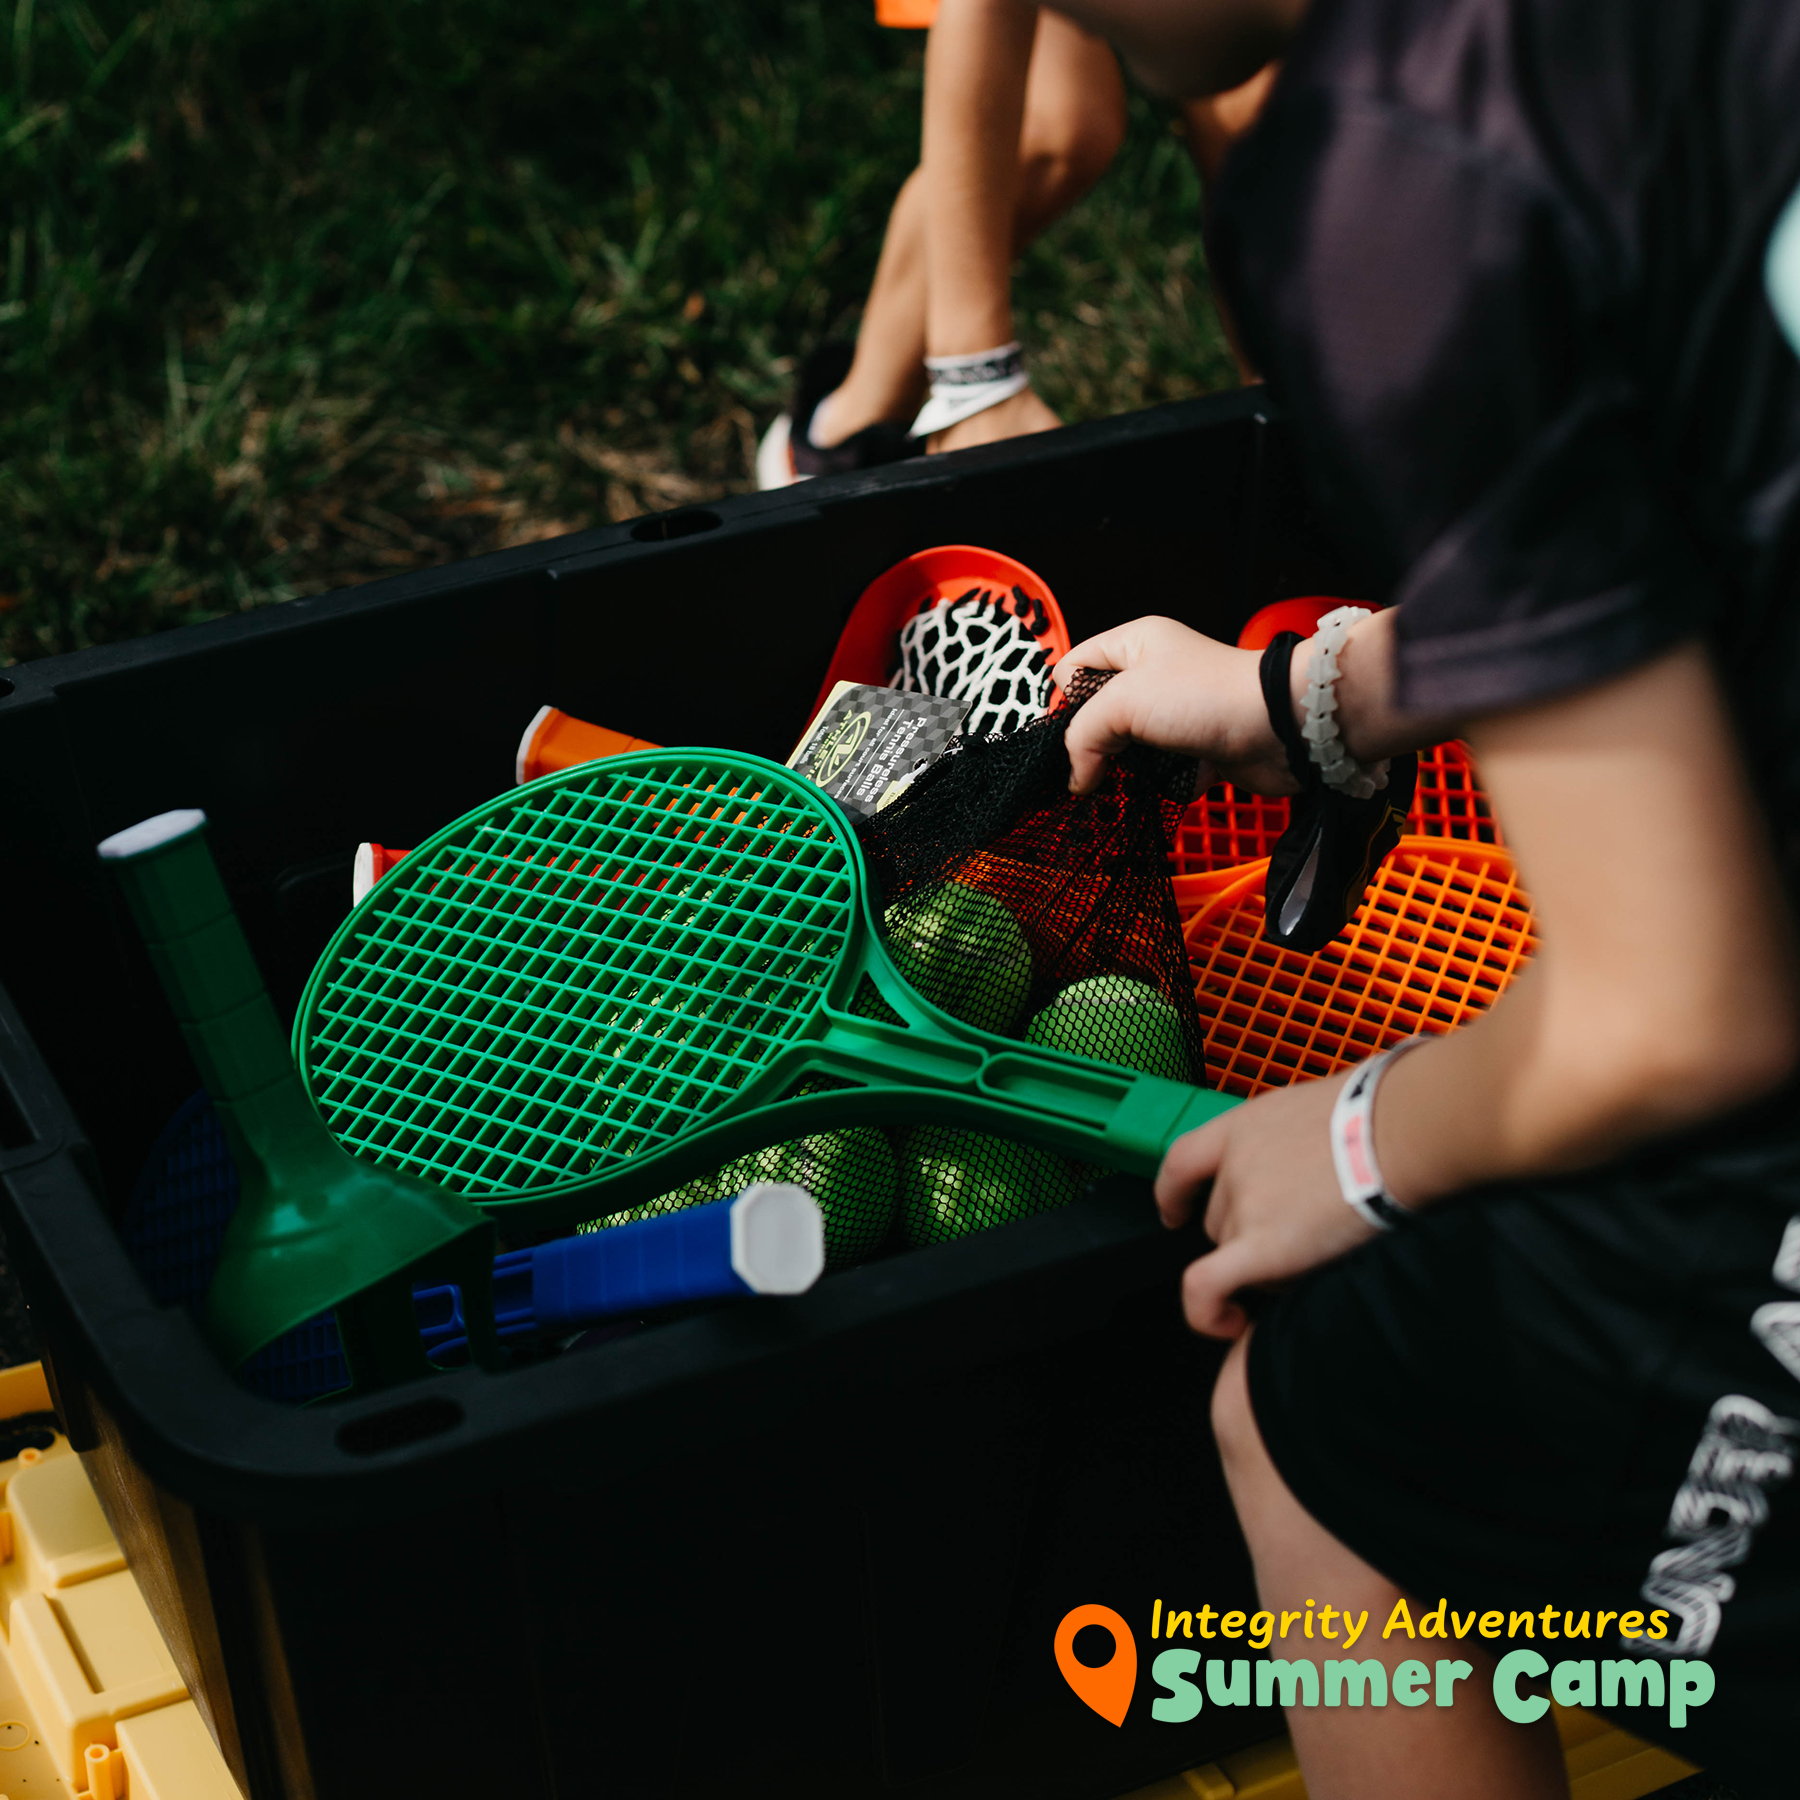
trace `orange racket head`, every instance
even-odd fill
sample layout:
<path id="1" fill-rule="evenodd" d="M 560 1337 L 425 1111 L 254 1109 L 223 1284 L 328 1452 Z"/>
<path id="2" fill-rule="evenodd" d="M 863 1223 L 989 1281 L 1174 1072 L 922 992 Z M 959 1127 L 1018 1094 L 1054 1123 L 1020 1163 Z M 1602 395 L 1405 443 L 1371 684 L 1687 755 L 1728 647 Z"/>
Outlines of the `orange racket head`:
<path id="1" fill-rule="evenodd" d="M 1242 1096 L 1333 1073 L 1422 1031 L 1448 1032 L 1494 1002 L 1532 955 L 1537 945 L 1532 909 L 1508 852 L 1499 846 L 1408 836 L 1386 860 L 1350 926 L 1322 950 L 1308 955 L 1263 940 L 1265 861 L 1244 868 L 1176 878 L 1175 886 L 1206 1039 L 1208 1077 L 1224 1092 Z"/>
<path id="2" fill-rule="evenodd" d="M 1171 872 L 1178 877 L 1194 877 L 1216 871 L 1241 872 L 1244 865 L 1267 858 L 1289 823 L 1289 804 L 1285 798 L 1262 796 L 1225 782 L 1205 790 L 1184 812 L 1170 850 Z"/>
<path id="3" fill-rule="evenodd" d="M 1344 605 L 1367 604 L 1328 596 L 1307 596 L 1280 600 L 1265 606 L 1253 614 L 1240 633 L 1237 642 L 1238 648 L 1263 650 L 1281 633 L 1288 630 L 1307 638 L 1314 633 L 1320 620 L 1328 613 Z"/>
<path id="4" fill-rule="evenodd" d="M 1182 818 L 1170 854 L 1171 872 L 1180 878 L 1235 868 L 1268 856 L 1288 824 L 1289 808 L 1285 798 L 1261 796 L 1220 782 L 1194 801 Z M 1452 740 L 1418 752 L 1418 772 L 1407 831 L 1411 836 L 1452 839 L 1478 845 L 1503 845 L 1504 838 L 1466 744 Z"/>
<path id="5" fill-rule="evenodd" d="M 888 569 L 865 589 L 846 623 L 811 713 L 816 716 L 839 681 L 885 686 L 898 666 L 898 638 L 901 627 L 914 615 L 985 589 L 1009 611 L 1034 626 L 1052 666 L 1072 649 L 1065 620 L 1050 587 L 1025 564 L 996 551 L 969 545 L 945 545 L 917 552 Z"/>
<path id="6" fill-rule="evenodd" d="M 1505 841 L 1468 746 L 1459 740 L 1451 740 L 1418 753 L 1418 770 L 1409 833 L 1460 840 L 1475 844 L 1503 845 Z"/>

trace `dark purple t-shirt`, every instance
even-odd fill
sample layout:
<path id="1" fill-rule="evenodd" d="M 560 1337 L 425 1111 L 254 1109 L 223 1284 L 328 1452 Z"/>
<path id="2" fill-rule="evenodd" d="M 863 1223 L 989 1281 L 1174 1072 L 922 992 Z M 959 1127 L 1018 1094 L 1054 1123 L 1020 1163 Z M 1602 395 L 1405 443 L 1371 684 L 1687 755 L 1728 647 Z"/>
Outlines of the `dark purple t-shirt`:
<path id="1" fill-rule="evenodd" d="M 1292 417 L 1314 491 L 1380 596 L 1399 603 L 1400 694 L 1414 708 L 1488 710 L 1589 683 L 1631 666 L 1699 627 L 1712 637 L 1767 800 L 1785 829 L 1800 821 L 1800 363 L 1779 332 L 1763 287 L 1764 250 L 1779 212 L 1800 181 L 1800 0 L 1316 0 L 1258 127 L 1230 157 L 1210 227 L 1213 256 L 1251 352 Z"/>

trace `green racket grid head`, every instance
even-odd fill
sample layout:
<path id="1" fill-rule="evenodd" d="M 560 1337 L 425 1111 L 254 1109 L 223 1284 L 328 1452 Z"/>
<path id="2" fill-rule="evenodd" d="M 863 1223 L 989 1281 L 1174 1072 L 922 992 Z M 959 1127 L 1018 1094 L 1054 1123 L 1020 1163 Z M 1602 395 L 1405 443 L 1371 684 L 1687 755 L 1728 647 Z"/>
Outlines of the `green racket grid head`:
<path id="1" fill-rule="evenodd" d="M 413 1281 L 420 1276 L 461 1283 L 476 1359 L 498 1366 L 490 1294 L 494 1228 L 469 1202 L 418 1179 L 353 1158 L 326 1130 L 306 1098 L 279 1024 L 206 843 L 204 813 L 190 810 L 162 814 L 105 840 L 98 849 L 117 877 L 229 1142 L 242 1189 L 202 1311 L 202 1327 L 220 1358 L 234 1369 L 266 1344 L 324 1311 L 335 1310 L 355 1390 L 365 1391 L 433 1372 L 422 1350 L 412 1298 Z"/>
<path id="2" fill-rule="evenodd" d="M 811 1134 L 867 1125 L 982 1127 L 1089 1162 L 1150 1173 L 1172 1136 L 1229 1105 L 1221 1096 L 996 1037 L 949 1016 L 908 985 L 884 949 L 858 848 L 841 814 L 811 783 L 770 761 L 714 749 L 654 750 L 565 770 L 495 798 L 418 846 L 347 919 L 314 970 L 295 1021 L 294 1054 L 319 1115 L 354 1154 L 433 1182 L 530 1229 L 562 1229 L 667 1195 L 740 1157 Z"/>

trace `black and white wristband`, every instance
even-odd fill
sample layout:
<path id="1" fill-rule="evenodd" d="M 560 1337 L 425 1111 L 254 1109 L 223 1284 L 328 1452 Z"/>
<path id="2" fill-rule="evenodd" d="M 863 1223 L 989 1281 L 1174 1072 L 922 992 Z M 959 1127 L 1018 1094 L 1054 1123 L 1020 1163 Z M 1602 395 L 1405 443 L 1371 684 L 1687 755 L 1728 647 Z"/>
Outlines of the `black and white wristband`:
<path id="1" fill-rule="evenodd" d="M 910 428 L 910 435 L 923 440 L 1024 391 L 1030 385 L 1021 346 L 1015 341 L 989 350 L 959 356 L 925 357 L 925 363 L 931 379 L 928 398 Z"/>
<path id="2" fill-rule="evenodd" d="M 1386 1232 L 1411 1216 L 1388 1192 L 1374 1153 L 1372 1118 L 1376 1091 L 1389 1064 L 1427 1039 L 1417 1034 L 1353 1069 L 1336 1099 L 1330 1121 L 1330 1139 L 1334 1163 L 1344 1200 L 1370 1225 Z"/>

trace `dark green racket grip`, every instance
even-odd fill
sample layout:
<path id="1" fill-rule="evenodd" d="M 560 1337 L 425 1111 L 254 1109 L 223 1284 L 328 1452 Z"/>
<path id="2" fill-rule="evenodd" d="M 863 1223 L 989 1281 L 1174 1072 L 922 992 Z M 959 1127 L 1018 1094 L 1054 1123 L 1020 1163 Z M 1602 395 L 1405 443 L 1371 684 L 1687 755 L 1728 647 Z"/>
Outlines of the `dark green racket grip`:
<path id="1" fill-rule="evenodd" d="M 240 1204 L 229 1226 L 201 1323 L 229 1367 L 318 1313 L 335 1309 L 356 1387 L 376 1388 L 432 1372 L 421 1347 L 408 1282 L 396 1278 L 413 1272 L 461 1284 L 476 1359 L 493 1366 L 500 1358 L 491 1309 L 492 1225 L 468 1203 L 426 1183 L 357 1161 L 338 1145 L 308 1102 L 277 1018 L 206 843 L 204 813 L 190 810 L 162 814 L 104 840 L 98 852 L 114 871 L 229 1142 L 242 1184 Z"/>

